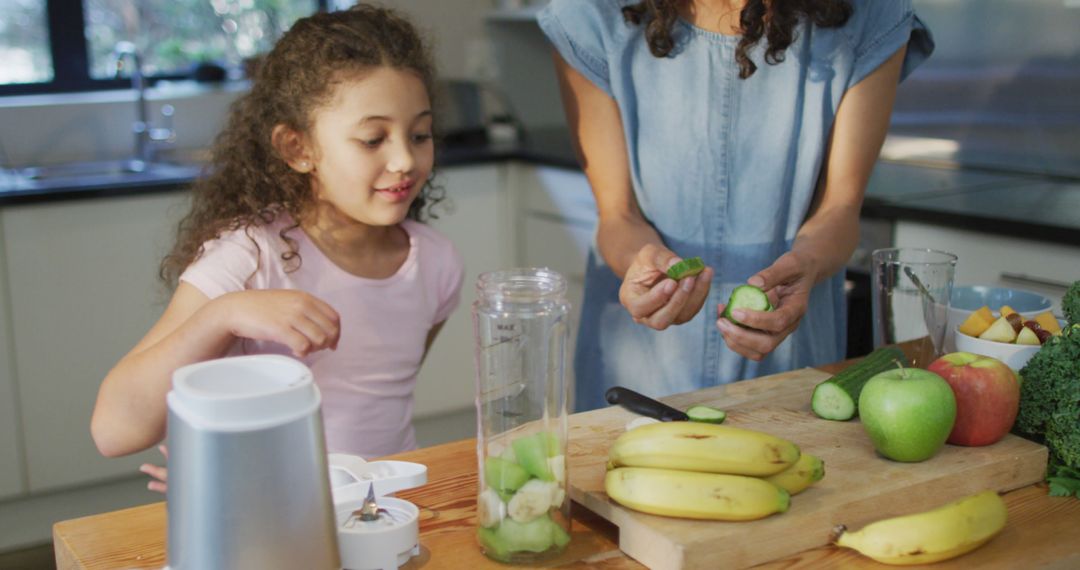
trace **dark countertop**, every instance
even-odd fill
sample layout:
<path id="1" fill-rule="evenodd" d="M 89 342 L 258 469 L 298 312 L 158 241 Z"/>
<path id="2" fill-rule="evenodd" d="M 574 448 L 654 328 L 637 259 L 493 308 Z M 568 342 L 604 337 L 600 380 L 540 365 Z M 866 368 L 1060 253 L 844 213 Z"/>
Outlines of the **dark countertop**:
<path id="1" fill-rule="evenodd" d="M 437 164 L 443 166 L 456 166 L 505 160 L 518 160 L 544 166 L 552 166 L 569 169 L 580 169 L 579 164 L 574 151 L 569 132 L 561 129 L 538 129 L 530 131 L 518 142 L 470 145 L 445 144 L 437 159 Z"/>
<path id="2" fill-rule="evenodd" d="M 916 221 L 962 229 L 1071 245 L 1080 245 L 1080 179 L 1059 178 L 979 169 L 961 168 L 940 163 L 882 161 L 877 165 L 869 183 L 863 210 L 863 217 L 891 220 Z M 14 185 L 0 177 L 0 206 L 108 196 L 119 196 L 181 190 L 199 173 L 194 167 L 179 174 L 157 177 L 127 177 L 123 180 L 54 180 L 48 183 Z M 517 143 L 483 144 L 445 143 L 437 158 L 437 164 L 446 167 L 514 160 L 569 169 L 579 169 L 568 132 L 562 129 L 533 130 Z"/>
<path id="3" fill-rule="evenodd" d="M 869 183 L 862 213 L 867 218 L 914 221 L 960 229 L 1080 246 L 1080 180 L 957 168 L 948 166 L 879 161 Z"/>
<path id="4" fill-rule="evenodd" d="M 126 174 L 122 176 L 60 177 L 48 180 L 26 180 L 0 170 L 0 207 L 6 206 L 114 196 L 127 196 L 183 190 L 200 174 L 201 166 L 185 165 L 168 168 L 161 173 L 139 174 Z M 511 160 L 519 160 L 540 165 L 577 169 L 578 163 L 573 151 L 568 133 L 560 128 L 530 133 L 519 142 L 497 144 L 449 142 L 440 146 L 436 162 L 439 167 L 448 167 L 490 163 Z"/>

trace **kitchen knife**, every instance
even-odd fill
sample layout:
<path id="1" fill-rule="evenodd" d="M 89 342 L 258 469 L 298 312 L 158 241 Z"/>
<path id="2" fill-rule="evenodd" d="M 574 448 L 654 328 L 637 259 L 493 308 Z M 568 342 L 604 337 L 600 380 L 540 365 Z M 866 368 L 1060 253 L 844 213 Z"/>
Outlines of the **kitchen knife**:
<path id="1" fill-rule="evenodd" d="M 630 389 L 616 386 L 609 389 L 604 395 L 609 404 L 616 404 L 638 414 L 665 422 L 672 421 L 688 421 L 689 417 L 686 413 Z"/>

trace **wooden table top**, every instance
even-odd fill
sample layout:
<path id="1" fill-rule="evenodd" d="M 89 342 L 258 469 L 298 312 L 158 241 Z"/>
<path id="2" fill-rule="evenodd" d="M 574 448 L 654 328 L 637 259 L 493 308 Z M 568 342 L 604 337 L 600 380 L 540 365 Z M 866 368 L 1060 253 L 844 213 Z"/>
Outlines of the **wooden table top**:
<path id="1" fill-rule="evenodd" d="M 420 526 L 421 553 L 402 568 L 479 569 L 508 567 L 483 557 L 476 543 L 475 497 L 478 485 L 475 439 L 468 439 L 408 452 L 384 458 L 422 463 L 428 467 L 428 483 L 420 488 L 400 492 L 396 495 L 417 505 L 421 509 Z M 960 558 L 933 565 L 941 569 L 1039 568 L 1080 569 L 1080 499 L 1049 497 L 1045 483 L 1018 489 L 1004 495 L 1010 520 L 1004 531 L 985 546 Z M 53 535 L 58 570 L 158 569 L 165 565 L 166 513 L 164 501 L 148 505 L 55 523 Z M 572 507 L 572 539 L 567 550 L 544 566 L 566 568 L 640 569 L 645 567 L 623 554 L 618 547 L 618 528 L 575 503 Z M 826 546 L 757 567 L 774 569 L 886 568 L 852 551 Z M 850 365 L 849 361 L 820 368 L 831 374 Z"/>

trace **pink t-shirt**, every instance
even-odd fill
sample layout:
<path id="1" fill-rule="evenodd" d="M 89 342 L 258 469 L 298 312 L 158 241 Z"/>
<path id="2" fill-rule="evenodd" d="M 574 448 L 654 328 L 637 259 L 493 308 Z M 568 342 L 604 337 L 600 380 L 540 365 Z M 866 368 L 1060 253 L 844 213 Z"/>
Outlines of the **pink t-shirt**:
<path id="1" fill-rule="evenodd" d="M 407 259 L 394 275 L 385 279 L 362 278 L 346 272 L 325 256 L 298 227 L 286 234 L 295 240 L 303 263 L 294 271 L 288 273 L 280 254 L 288 249 L 278 232 L 291 224 L 287 217 L 254 229 L 229 232 L 204 244 L 204 254 L 190 265 L 180 277 L 212 299 L 226 293 L 250 289 L 300 289 L 330 304 L 340 314 L 341 332 L 337 350 L 322 350 L 301 359 L 313 372 L 315 381 L 321 392 L 323 417 L 328 451 L 353 454 L 371 458 L 416 448 L 412 424 L 413 394 L 427 336 L 433 326 L 445 320 L 459 303 L 463 272 L 463 260 L 451 242 L 431 227 L 408 219 L 401 224 L 411 239 Z M 292 354 L 285 345 L 239 338 L 229 354 Z"/>

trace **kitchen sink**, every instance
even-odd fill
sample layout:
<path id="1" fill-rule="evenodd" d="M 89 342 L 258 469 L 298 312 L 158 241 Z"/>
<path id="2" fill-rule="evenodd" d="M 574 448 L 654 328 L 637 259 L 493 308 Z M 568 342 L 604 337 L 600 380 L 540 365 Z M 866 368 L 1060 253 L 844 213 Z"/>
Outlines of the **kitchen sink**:
<path id="1" fill-rule="evenodd" d="M 202 164 L 195 162 L 152 161 L 148 162 L 132 159 L 122 160 L 84 161 L 29 167 L 8 171 L 0 182 L 0 190 L 43 190 L 63 188 L 69 189 L 119 187 L 145 183 L 185 182 L 195 178 L 201 173 Z"/>
<path id="2" fill-rule="evenodd" d="M 197 166 L 163 162 L 147 162 L 132 159 L 124 160 L 81 162 L 66 163 L 48 166 L 27 167 L 19 171 L 18 176 L 31 181 L 46 181 L 62 179 L 91 178 L 137 178 L 144 177 L 153 178 L 183 176 Z"/>

